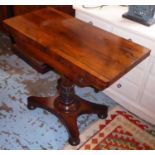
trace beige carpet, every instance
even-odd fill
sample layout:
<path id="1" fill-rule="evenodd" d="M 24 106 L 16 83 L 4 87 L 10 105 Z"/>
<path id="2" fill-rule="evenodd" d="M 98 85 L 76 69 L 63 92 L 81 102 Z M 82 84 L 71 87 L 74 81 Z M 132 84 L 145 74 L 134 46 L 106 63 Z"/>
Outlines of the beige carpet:
<path id="1" fill-rule="evenodd" d="M 84 131 L 81 135 L 81 142 L 78 146 L 74 147 L 68 144 L 66 145 L 64 149 L 85 150 L 150 150 L 155 149 L 155 128 L 152 127 L 148 124 L 144 122 L 130 113 L 119 107 L 115 107 L 114 109 L 109 112 L 109 115 L 107 119 L 103 120 L 99 120 L 94 123 Z"/>

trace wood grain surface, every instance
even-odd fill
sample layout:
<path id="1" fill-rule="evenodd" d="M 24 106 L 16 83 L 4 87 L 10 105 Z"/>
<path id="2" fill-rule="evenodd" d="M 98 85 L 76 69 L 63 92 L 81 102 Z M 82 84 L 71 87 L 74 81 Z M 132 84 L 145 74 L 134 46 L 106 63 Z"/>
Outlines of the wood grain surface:
<path id="1" fill-rule="evenodd" d="M 148 56 L 150 52 L 150 50 L 142 46 L 100 29 L 79 20 L 71 16 L 59 11 L 49 7 L 44 9 L 43 9 L 30 13 L 24 15 L 11 18 L 4 21 L 5 26 L 12 35 L 16 37 L 16 41 L 22 48 L 26 48 L 32 44 L 37 50 L 32 50 L 29 54 L 35 58 L 44 62 L 55 69 L 57 71 L 76 83 L 81 86 L 92 86 L 99 90 L 102 90 L 110 85 L 115 81 L 121 77 Z"/>

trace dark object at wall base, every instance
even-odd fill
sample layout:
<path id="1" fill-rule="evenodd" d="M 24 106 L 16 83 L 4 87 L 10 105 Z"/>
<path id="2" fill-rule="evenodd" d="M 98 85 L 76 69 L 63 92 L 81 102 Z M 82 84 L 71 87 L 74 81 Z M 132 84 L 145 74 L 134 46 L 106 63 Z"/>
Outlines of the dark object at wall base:
<path id="1" fill-rule="evenodd" d="M 47 65 L 41 62 L 26 54 L 26 51 L 25 53 L 15 44 L 12 45 L 13 52 L 19 56 L 21 58 L 33 68 L 39 72 L 43 74 L 51 70 L 51 68 Z"/>
<path id="2" fill-rule="evenodd" d="M 122 15 L 123 17 L 134 21 L 144 25 L 149 26 L 153 25 L 155 22 L 155 18 L 151 19 L 147 21 L 142 20 L 135 18 L 132 16 L 128 15 L 128 13 L 126 13 Z"/>

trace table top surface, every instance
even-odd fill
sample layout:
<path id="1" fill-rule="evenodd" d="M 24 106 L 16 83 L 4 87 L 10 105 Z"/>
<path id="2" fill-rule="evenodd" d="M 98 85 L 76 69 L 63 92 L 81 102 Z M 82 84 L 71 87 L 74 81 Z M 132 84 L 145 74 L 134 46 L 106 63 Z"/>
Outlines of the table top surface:
<path id="1" fill-rule="evenodd" d="M 66 76 L 71 78 L 71 80 L 76 81 L 81 77 L 87 78 L 83 81 L 88 84 L 86 85 L 91 85 L 98 89 L 102 89 L 108 86 L 121 77 L 144 59 L 150 54 L 150 50 L 142 46 L 100 29 L 89 24 L 81 21 L 66 14 L 56 10 L 49 7 L 34 12 L 19 16 L 8 19 L 4 21 L 5 26 L 13 35 L 18 34 L 24 38 L 26 42 L 35 46 L 41 51 L 44 58 L 43 61 L 51 66 Z M 55 60 L 61 64 L 61 66 L 55 62 Z M 80 71 L 80 75 L 78 74 Z M 83 83 L 81 79 L 81 83 Z"/>

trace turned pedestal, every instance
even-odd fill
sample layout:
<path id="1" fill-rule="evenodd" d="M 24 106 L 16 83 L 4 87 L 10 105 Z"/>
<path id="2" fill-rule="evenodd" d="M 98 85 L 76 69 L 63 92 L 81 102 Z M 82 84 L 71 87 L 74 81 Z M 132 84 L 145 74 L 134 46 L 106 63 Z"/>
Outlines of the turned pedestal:
<path id="1" fill-rule="evenodd" d="M 55 114 L 62 122 L 65 126 L 68 132 L 69 136 L 69 143 L 72 145 L 78 145 L 80 141 L 79 136 L 79 130 L 77 124 L 77 117 L 82 114 L 89 114 L 91 113 L 98 114 L 99 118 L 106 118 L 107 116 L 107 110 L 108 110 L 107 106 L 103 105 L 99 105 L 85 100 L 75 95 L 74 87 L 74 83 L 69 80 L 65 78 L 60 79 L 60 83 L 57 88 L 58 88 L 58 93 L 60 94 L 56 96 L 58 97 L 36 97 L 32 96 L 28 98 L 28 108 L 32 110 L 38 107 L 45 109 Z"/>

